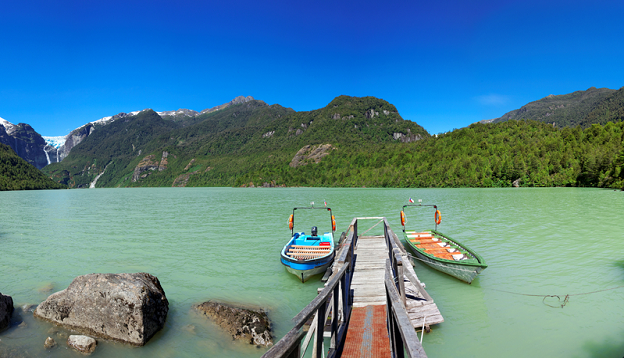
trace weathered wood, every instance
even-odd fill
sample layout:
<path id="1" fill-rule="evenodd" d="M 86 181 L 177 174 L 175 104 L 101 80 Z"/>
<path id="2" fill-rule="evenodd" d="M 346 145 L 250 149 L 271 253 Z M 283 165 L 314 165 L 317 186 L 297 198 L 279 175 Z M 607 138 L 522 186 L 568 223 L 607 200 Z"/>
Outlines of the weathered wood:
<path id="1" fill-rule="evenodd" d="M 424 320 L 426 329 L 431 324 L 443 321 L 437 307 L 416 276 L 412 266 L 404 263 L 410 261 L 403 245 L 391 229 L 386 218 L 382 218 L 384 223 L 384 235 L 358 236 L 358 218 L 354 218 L 348 230 L 341 235 L 340 244 L 336 249 L 333 271 L 329 276 L 329 280 L 316 298 L 293 319 L 294 327 L 277 345 L 276 351 L 283 352 L 286 346 L 291 351 L 300 352 L 301 333 L 298 343 L 292 339 L 301 328 L 317 312 L 325 318 L 325 311 L 330 311 L 331 321 L 317 319 L 315 326 L 314 356 L 321 356 L 323 348 L 322 337 L 331 337 L 328 357 L 333 358 L 340 355 L 347 330 L 346 322 L 350 319 L 351 307 L 363 307 L 373 305 L 387 305 L 388 317 L 393 317 L 389 327 L 389 334 L 394 337 L 394 352 L 401 356 L 403 345 L 410 357 L 426 357 L 413 328 L 417 321 L 420 329 Z M 386 274 L 388 258 L 392 258 L 399 276 L 399 292 L 394 279 Z M 306 247 L 296 249 L 308 255 L 319 252 L 323 249 L 310 250 Z M 286 355 L 276 355 L 272 347 L 263 357 L 283 357 Z M 305 343 L 311 342 L 313 337 L 309 336 Z M 286 339 L 287 343 L 279 343 Z M 411 297 L 405 297 L 407 292 Z"/>
<path id="2" fill-rule="evenodd" d="M 398 332 L 401 336 L 403 344 L 406 349 L 409 356 L 413 358 L 420 357 L 428 357 L 422 347 L 410 320 L 402 304 L 392 278 L 392 274 L 389 259 L 386 264 L 386 269 L 385 284 L 388 295 L 388 298 L 391 303 L 390 305 L 393 317 L 396 323 L 398 330 Z"/>

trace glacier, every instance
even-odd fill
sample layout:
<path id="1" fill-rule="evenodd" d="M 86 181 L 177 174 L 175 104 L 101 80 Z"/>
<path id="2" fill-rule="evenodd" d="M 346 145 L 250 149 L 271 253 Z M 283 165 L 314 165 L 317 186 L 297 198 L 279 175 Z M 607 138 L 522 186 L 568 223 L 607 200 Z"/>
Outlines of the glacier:
<path id="1" fill-rule="evenodd" d="M 51 146 L 57 149 L 64 145 L 66 140 L 67 136 L 42 136 L 46 143 Z"/>

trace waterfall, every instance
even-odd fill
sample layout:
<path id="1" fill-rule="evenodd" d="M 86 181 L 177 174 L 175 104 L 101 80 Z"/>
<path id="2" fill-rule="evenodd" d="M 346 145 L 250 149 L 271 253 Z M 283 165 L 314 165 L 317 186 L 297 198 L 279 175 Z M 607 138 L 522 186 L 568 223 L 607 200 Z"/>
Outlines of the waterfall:
<path id="1" fill-rule="evenodd" d="M 91 182 L 89 188 L 95 188 L 95 186 L 99 178 L 105 173 L 106 169 L 110 163 L 109 163 L 101 173 L 95 177 L 93 182 Z"/>
<path id="2" fill-rule="evenodd" d="M 45 149 L 45 148 L 44 146 L 43 150 L 45 154 L 47 159 L 47 163 L 48 165 L 51 164 L 50 158 L 48 153 Z"/>

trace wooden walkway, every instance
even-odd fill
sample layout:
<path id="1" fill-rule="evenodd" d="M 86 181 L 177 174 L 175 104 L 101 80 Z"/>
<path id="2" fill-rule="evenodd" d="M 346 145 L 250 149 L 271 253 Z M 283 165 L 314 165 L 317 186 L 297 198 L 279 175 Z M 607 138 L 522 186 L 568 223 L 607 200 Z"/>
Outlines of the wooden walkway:
<path id="1" fill-rule="evenodd" d="M 385 270 L 385 262 L 388 257 L 388 251 L 384 236 L 360 236 L 355 249 L 355 268 L 351 285 L 354 293 L 353 300 L 353 307 L 364 307 L 370 305 L 386 305 L 386 296 L 384 280 Z"/>
<path id="2" fill-rule="evenodd" d="M 388 257 L 388 249 L 384 236 L 362 236 L 358 238 L 357 245 L 355 249 L 355 267 L 351 287 L 354 293 L 353 302 L 354 308 L 372 305 L 386 305 L 386 295 L 384 282 L 385 262 Z M 404 264 L 404 281 L 406 296 L 406 308 L 413 327 L 417 330 L 421 330 L 424 324 L 427 329 L 432 325 L 445 322 L 437 306 L 421 284 L 419 288 L 409 280 L 408 275 L 420 283 L 407 254 L 401 246 L 402 255 Z"/>
<path id="3" fill-rule="evenodd" d="M 327 358 L 348 357 L 400 357 L 427 358 L 416 332 L 423 328 L 428 331 L 430 326 L 444 321 L 436 305 L 416 275 L 408 254 L 397 236 L 391 229 L 386 218 L 377 217 L 354 218 L 348 230 L 341 238 L 332 269 L 327 282 L 316 298 L 293 319 L 294 326 L 286 335 L 264 354 L 262 358 L 305 358 L 307 346 L 312 345 L 312 357 L 321 358 L 327 353 Z M 366 233 L 382 221 L 384 235 L 374 236 L 359 236 L 358 232 Z M 380 221 L 368 230 L 358 230 L 364 224 L 359 221 L 372 219 Z"/>
<path id="4" fill-rule="evenodd" d="M 351 284 L 353 292 L 353 311 L 342 357 L 386 357 L 386 354 L 390 354 L 390 349 L 386 324 L 386 316 L 377 314 L 372 316 L 368 319 L 358 319 L 358 313 L 363 316 L 366 311 L 369 317 L 374 306 L 382 306 L 385 313 L 386 301 L 386 291 L 384 279 L 388 249 L 385 237 L 381 236 L 360 236 L 355 247 L 355 267 Z M 403 250 L 404 271 L 404 281 L 406 297 L 406 309 L 412 325 L 415 329 L 420 330 L 425 326 L 428 330 L 431 325 L 443 322 L 444 320 L 435 303 L 421 285 L 408 258 L 407 254 Z M 418 287 L 409 280 L 409 275 L 419 283 Z M 363 355 L 364 352 L 377 352 L 372 355 Z M 385 342 L 385 348 L 378 347 L 381 342 Z M 359 345 L 360 349 L 352 348 Z"/>

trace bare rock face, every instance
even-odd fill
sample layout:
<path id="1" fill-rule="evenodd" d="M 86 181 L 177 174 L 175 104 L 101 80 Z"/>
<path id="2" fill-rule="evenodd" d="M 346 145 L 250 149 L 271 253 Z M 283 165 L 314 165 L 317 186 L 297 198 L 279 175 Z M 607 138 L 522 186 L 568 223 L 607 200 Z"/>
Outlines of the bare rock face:
<path id="1" fill-rule="evenodd" d="M 137 165 L 134 170 L 132 178 L 132 182 L 135 182 L 143 178 L 147 177 L 150 173 L 146 171 L 151 171 L 158 170 L 160 165 L 158 161 L 156 161 L 154 155 L 148 155 L 141 160 Z"/>
<path id="2" fill-rule="evenodd" d="M 157 278 L 147 273 L 125 274 L 92 274 L 80 276 L 73 280 L 67 289 L 50 295 L 34 312 L 34 316 L 74 330 L 87 333 L 95 337 L 117 340 L 139 346 L 143 345 L 158 331 L 163 328 L 168 311 L 168 302 L 164 292 Z"/>
<path id="3" fill-rule="evenodd" d="M 95 350 L 97 343 L 95 339 L 87 336 L 81 335 L 69 335 L 67 342 L 68 346 L 69 346 L 82 353 L 90 354 Z"/>
<path id="4" fill-rule="evenodd" d="M 295 155 L 289 165 L 294 168 L 295 168 L 301 165 L 306 165 L 309 160 L 319 163 L 323 157 L 329 155 L 331 150 L 336 149 L 330 144 L 321 144 L 312 146 L 311 145 L 307 145 L 301 148 Z"/>
<path id="5" fill-rule="evenodd" d="M 0 331 L 2 331 L 9 327 L 11 318 L 14 308 L 12 297 L 7 295 L 0 294 Z"/>
<path id="6" fill-rule="evenodd" d="M 259 346 L 268 346 L 273 344 L 268 317 L 265 312 L 231 306 L 226 304 L 208 301 L 198 305 L 194 306 L 195 309 L 209 317 L 217 324 L 231 334 L 234 339 L 239 339 L 244 340 L 251 344 Z"/>

